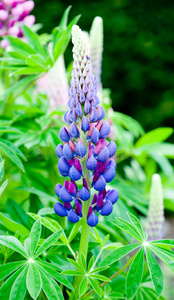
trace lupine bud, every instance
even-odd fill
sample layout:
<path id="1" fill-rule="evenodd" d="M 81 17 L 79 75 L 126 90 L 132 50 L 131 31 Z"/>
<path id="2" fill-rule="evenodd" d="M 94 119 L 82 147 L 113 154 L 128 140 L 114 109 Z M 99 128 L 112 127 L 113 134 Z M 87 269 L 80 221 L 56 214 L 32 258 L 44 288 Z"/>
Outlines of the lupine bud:
<path id="1" fill-rule="evenodd" d="M 70 140 L 70 136 L 66 128 L 67 127 L 62 127 L 59 132 L 59 136 L 62 141 L 64 142 L 68 142 Z"/>
<path id="2" fill-rule="evenodd" d="M 87 224 L 92 227 L 97 225 L 98 221 L 98 214 L 107 216 L 112 212 L 114 203 L 118 200 L 118 193 L 115 189 L 111 191 L 105 192 L 106 182 L 110 182 L 115 176 L 116 164 L 114 160 L 110 159 L 115 153 L 116 147 L 114 142 L 107 143 L 106 138 L 110 131 L 110 126 L 108 122 L 102 120 L 105 114 L 104 109 L 99 106 L 99 99 L 96 93 L 95 78 L 92 72 L 92 66 L 88 50 L 82 38 L 81 32 L 78 26 L 74 25 L 72 31 L 72 41 L 74 45 L 73 52 L 74 61 L 73 64 L 72 78 L 70 82 L 71 86 L 68 93 L 70 98 L 68 102 L 69 110 L 65 114 L 64 118 L 67 123 L 70 124 L 69 128 L 63 127 L 60 131 L 59 135 L 61 139 L 66 145 L 56 147 L 56 152 L 59 158 L 58 168 L 61 175 L 71 177 L 71 182 L 65 181 L 63 186 L 56 185 L 56 193 L 60 199 L 64 202 L 64 206 L 67 212 L 60 206 L 64 214 L 67 213 L 69 222 L 73 223 L 78 222 L 81 217 L 87 218 Z M 75 181 L 79 180 L 83 177 L 83 185 L 78 191 Z M 92 186 L 98 193 L 95 194 L 91 203 L 90 199 Z M 55 207 L 55 211 L 60 215 L 60 213 Z M 85 211 L 89 207 L 88 213 Z M 84 206 L 85 200 L 87 205 Z M 67 208 L 68 202 L 70 206 Z M 83 206 L 85 209 L 81 210 Z M 75 204 L 71 205 L 70 202 Z"/>
<path id="3" fill-rule="evenodd" d="M 67 210 L 66 209 L 61 203 L 57 202 L 54 206 L 54 210 L 56 214 L 62 217 L 63 217 L 67 216 Z"/>
<path id="4" fill-rule="evenodd" d="M 161 180 L 160 176 L 157 174 L 152 175 L 152 180 L 150 192 L 150 200 L 149 204 L 147 220 L 146 225 L 146 229 L 148 240 L 157 240 L 162 238 L 163 236 L 164 216 L 163 194 Z"/>
<path id="5" fill-rule="evenodd" d="M 59 197 L 59 194 L 62 187 L 62 185 L 58 183 L 59 184 L 56 184 L 55 188 L 55 192 L 58 197 Z"/>

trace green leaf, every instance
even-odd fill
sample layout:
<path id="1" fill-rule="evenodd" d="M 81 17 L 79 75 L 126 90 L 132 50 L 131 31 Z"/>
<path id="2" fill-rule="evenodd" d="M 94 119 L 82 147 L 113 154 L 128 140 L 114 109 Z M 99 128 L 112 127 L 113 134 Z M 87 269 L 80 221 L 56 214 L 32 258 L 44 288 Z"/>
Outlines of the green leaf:
<path id="1" fill-rule="evenodd" d="M 52 283 L 53 283 L 54 286 L 56 290 L 58 298 L 60 299 L 58 300 L 65 300 L 61 289 L 58 283 L 51 278 L 50 278 Z"/>
<path id="2" fill-rule="evenodd" d="M 131 222 L 133 225 L 137 230 L 137 231 L 141 237 L 143 241 L 145 241 L 147 237 L 146 236 L 145 232 L 144 232 L 141 224 L 137 218 L 131 213 L 128 213 L 129 219 L 130 217 Z"/>
<path id="3" fill-rule="evenodd" d="M 24 160 L 27 161 L 26 157 L 24 155 L 20 149 L 18 148 L 12 143 L 8 140 L 4 140 L 3 138 L 3 143 L 4 143 L 8 146 L 15 152 L 16 152 L 16 154 Z"/>
<path id="4" fill-rule="evenodd" d="M 1 244 L 19 253 L 23 256 L 27 258 L 28 258 L 28 255 L 25 249 L 19 241 L 18 239 L 12 236 L 0 236 L 0 246 Z"/>
<path id="5" fill-rule="evenodd" d="M 120 259 L 132 251 L 136 249 L 142 245 L 140 244 L 129 244 L 131 245 L 127 245 L 119 248 L 112 251 L 106 256 L 104 258 L 100 264 L 101 268 L 103 266 L 107 266 L 112 264 L 116 262 L 116 261 Z"/>
<path id="6" fill-rule="evenodd" d="M 30 263 L 29 266 L 29 267 L 26 280 L 27 289 L 28 289 L 30 295 L 33 299 L 37 299 L 40 293 L 42 285 L 42 281 L 40 273 L 34 263 Z"/>
<path id="7" fill-rule="evenodd" d="M 4 140 L 0 140 L 0 150 L 1 150 L 17 165 L 24 173 L 25 171 L 23 165 L 21 161 L 13 150 L 2 141 Z"/>
<path id="8" fill-rule="evenodd" d="M 25 25 L 23 24 L 22 26 L 24 35 L 28 41 L 30 45 L 32 45 L 33 48 L 42 55 L 45 56 L 47 55 L 47 53 L 45 49 L 41 44 L 39 38 L 40 37 L 29 28 Z"/>
<path id="9" fill-rule="evenodd" d="M 89 280 L 92 287 L 97 294 L 98 294 L 101 298 L 102 294 L 100 287 L 99 287 L 97 282 L 95 281 L 90 277 L 89 276 Z"/>
<path id="10" fill-rule="evenodd" d="M 0 219 L 4 226 L 9 230 L 16 233 L 17 231 L 21 233 L 21 235 L 27 235 L 29 234 L 29 230 L 25 227 L 22 225 L 11 220 L 5 216 L 1 213 L 0 214 Z"/>
<path id="11" fill-rule="evenodd" d="M 68 6 L 63 15 L 59 25 L 59 29 L 61 27 L 62 28 L 66 28 L 67 26 L 68 18 L 70 10 L 72 6 L 70 6 L 72 5 Z"/>
<path id="12" fill-rule="evenodd" d="M 46 208 L 42 208 L 38 211 L 38 215 L 43 216 L 41 215 L 54 214 L 55 213 L 53 208 L 47 207 Z"/>
<path id="13" fill-rule="evenodd" d="M 14 300 L 18 299 L 22 300 L 26 297 L 25 296 L 27 290 L 26 281 L 26 277 L 28 269 L 28 264 L 16 279 L 14 283 L 13 284 L 10 294 L 10 296 L 9 300 Z"/>
<path id="14" fill-rule="evenodd" d="M 105 276 L 97 274 L 91 274 L 93 275 L 90 274 L 89 276 L 94 279 L 98 279 L 98 280 L 110 282 L 111 280 Z"/>
<path id="15" fill-rule="evenodd" d="M 84 271 L 82 267 L 79 263 L 72 259 L 68 258 L 68 260 L 74 267 L 75 265 L 75 268 L 79 271 L 83 273 Z"/>
<path id="16" fill-rule="evenodd" d="M 14 221 L 23 225 L 29 229 L 31 228 L 31 219 L 27 214 L 23 208 L 15 201 L 9 198 L 8 200 L 7 198 L 6 205 L 7 211 L 10 216 Z"/>
<path id="17" fill-rule="evenodd" d="M 161 239 L 163 240 L 150 241 L 149 243 L 150 245 L 159 246 L 165 246 L 166 245 L 167 246 L 174 247 L 174 239 Z"/>
<path id="18" fill-rule="evenodd" d="M 87 277 L 85 276 L 81 282 L 79 288 L 79 295 L 80 297 L 86 292 L 87 288 Z"/>
<path id="19" fill-rule="evenodd" d="M 94 254 L 89 261 L 88 266 L 87 272 L 88 271 L 89 272 L 93 266 L 94 262 Z"/>
<path id="20" fill-rule="evenodd" d="M 86 259 L 83 253 L 81 251 L 79 255 L 80 255 L 80 261 L 82 266 L 85 271 L 86 269 Z"/>
<path id="21" fill-rule="evenodd" d="M 126 221 L 122 219 L 118 218 L 114 218 L 117 220 L 112 220 L 111 222 L 118 227 L 129 234 L 130 235 L 134 237 L 136 239 L 141 242 L 143 242 L 143 240 L 139 234 L 137 232 L 133 226 Z"/>
<path id="22" fill-rule="evenodd" d="M 16 262 L 8 263 L 4 265 L 1 265 L 0 268 L 0 281 L 4 279 L 8 276 L 13 272 L 26 263 L 24 262 L 26 261 L 20 261 Z"/>
<path id="23" fill-rule="evenodd" d="M 135 146 L 136 148 L 145 145 L 158 142 L 161 142 L 165 140 L 173 133 L 173 129 L 171 128 L 165 127 L 167 128 L 158 128 L 151 131 L 145 134 L 136 142 Z"/>
<path id="24" fill-rule="evenodd" d="M 68 238 L 68 243 L 69 245 L 78 233 L 79 231 L 80 226 L 81 228 L 82 220 L 80 219 L 81 220 L 74 224 L 74 225 L 72 229 Z"/>
<path id="25" fill-rule="evenodd" d="M 167 255 L 163 253 L 163 250 L 154 246 L 149 246 L 149 249 L 161 259 L 174 273 L 174 260 L 173 260 Z"/>
<path id="26" fill-rule="evenodd" d="M 42 261 L 41 263 L 41 261 L 37 261 L 37 264 L 57 281 L 65 286 L 70 289 L 73 290 L 73 286 L 71 284 L 62 274 L 58 273 L 55 269 L 56 268 L 51 265 L 52 264 L 47 264 Z"/>
<path id="27" fill-rule="evenodd" d="M 0 196 L 1 196 L 8 183 L 8 179 L 4 182 L 3 183 L 0 187 Z"/>
<path id="28" fill-rule="evenodd" d="M 25 266 L 22 267 L 18 270 L 11 276 L 6 281 L 1 287 L 0 290 L 0 296 L 1 298 L 0 297 L 1 300 L 5 300 L 9 299 L 9 295 L 10 295 L 11 288 L 14 282 L 20 273 L 24 270 Z"/>
<path id="29" fill-rule="evenodd" d="M 39 268 L 40 274 L 41 274 L 42 282 L 42 288 L 47 298 L 47 300 L 57 300 L 55 299 L 59 300 L 59 298 L 55 287 L 51 279 Z"/>
<path id="30" fill-rule="evenodd" d="M 71 276 L 75 276 L 84 275 L 84 272 L 82 272 L 75 270 L 66 270 L 62 272 L 62 274 Z"/>
<path id="31" fill-rule="evenodd" d="M 40 255 L 55 243 L 60 237 L 63 231 L 61 230 L 59 231 L 58 231 L 49 236 L 38 249 L 34 256 L 34 258 L 35 258 Z"/>
<path id="32" fill-rule="evenodd" d="M 41 223 L 40 219 L 38 220 L 33 224 L 30 234 L 31 243 L 30 248 L 30 253 L 32 257 L 36 251 L 38 243 L 40 238 L 41 232 Z"/>
<path id="33" fill-rule="evenodd" d="M 144 263 L 144 247 L 142 247 L 137 254 L 134 259 L 130 267 L 127 278 L 126 283 L 126 291 L 127 299 L 131 299 L 136 293 L 142 280 Z"/>
<path id="34" fill-rule="evenodd" d="M 28 43 L 23 42 L 21 39 L 10 36 L 7 36 L 6 38 L 9 42 L 11 45 L 12 46 L 15 48 L 19 48 L 20 51 L 22 48 L 22 51 L 26 52 L 27 55 L 32 54 L 37 54 L 37 53 L 33 48 L 28 45 Z"/>
<path id="35" fill-rule="evenodd" d="M 161 295 L 163 287 L 163 275 L 160 267 L 158 263 L 153 255 L 148 248 L 147 246 L 146 248 L 146 255 L 149 269 L 151 277 L 152 280 L 158 297 Z"/>
<path id="36" fill-rule="evenodd" d="M 48 194 L 46 194 L 46 193 L 39 190 L 35 188 L 31 187 L 32 188 L 28 187 L 20 187 L 16 189 L 19 190 L 23 190 L 28 192 L 32 194 L 34 194 L 40 197 L 41 198 L 43 198 L 54 202 L 54 204 L 57 200 L 53 197 Z"/>

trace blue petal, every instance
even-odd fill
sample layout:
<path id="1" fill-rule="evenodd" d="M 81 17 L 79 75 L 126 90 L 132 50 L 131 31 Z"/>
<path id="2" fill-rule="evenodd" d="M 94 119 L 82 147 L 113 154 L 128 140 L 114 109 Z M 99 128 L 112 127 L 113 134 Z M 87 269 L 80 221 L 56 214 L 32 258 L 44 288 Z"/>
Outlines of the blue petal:
<path id="1" fill-rule="evenodd" d="M 101 175 L 98 180 L 94 183 L 94 189 L 98 191 L 100 191 L 104 190 L 105 186 L 106 186 L 106 182 L 103 176 Z"/>
<path id="2" fill-rule="evenodd" d="M 67 210 L 66 209 L 61 203 L 57 202 L 56 204 L 55 202 L 54 209 L 55 213 L 60 216 L 63 217 L 67 216 Z"/>
<path id="3" fill-rule="evenodd" d="M 112 205 L 111 201 L 107 200 L 102 207 L 99 212 L 101 215 L 106 216 L 110 215 L 113 209 L 113 205 Z"/>
<path id="4" fill-rule="evenodd" d="M 94 128 L 91 135 L 91 142 L 95 144 L 98 142 L 99 138 L 99 131 L 95 126 Z"/>
<path id="5" fill-rule="evenodd" d="M 117 202 L 119 195 L 118 196 L 118 191 L 116 189 L 112 189 L 114 190 L 107 192 L 105 199 L 108 200 L 110 200 L 112 203 L 113 204 Z"/>
<path id="6" fill-rule="evenodd" d="M 81 173 L 74 167 L 76 166 L 72 166 L 70 169 L 69 174 L 70 178 L 75 181 L 79 180 L 81 177 Z"/>
<path id="7" fill-rule="evenodd" d="M 67 142 L 71 139 L 70 138 L 69 134 L 66 128 L 64 127 L 62 127 L 59 132 L 59 136 L 62 141 L 65 142 Z"/>
<path id="8" fill-rule="evenodd" d="M 81 200 L 86 201 L 90 198 L 90 193 L 85 187 L 81 187 L 83 188 L 80 190 L 78 195 Z"/>
<path id="9" fill-rule="evenodd" d="M 86 165 L 87 169 L 92 170 L 94 170 L 97 166 L 97 161 L 92 154 L 88 159 L 86 163 Z"/>
<path id="10" fill-rule="evenodd" d="M 59 184 L 56 184 L 55 188 L 55 192 L 58 197 L 59 197 L 60 190 L 62 187 L 62 185 L 58 183 Z"/>
<path id="11" fill-rule="evenodd" d="M 115 175 L 115 169 L 112 167 L 111 167 L 103 173 L 103 177 L 104 177 L 107 183 L 110 182 L 114 179 Z"/>
<path id="12" fill-rule="evenodd" d="M 62 144 L 58 144 L 56 148 L 56 153 L 59 158 L 61 158 L 63 155 L 63 145 Z"/>
<path id="13" fill-rule="evenodd" d="M 97 160 L 100 162 L 106 162 L 109 157 L 109 151 L 107 147 L 105 146 L 104 146 L 99 153 L 97 157 Z"/>
<path id="14" fill-rule="evenodd" d="M 107 146 L 107 147 L 109 151 L 109 157 L 111 157 L 115 155 L 117 149 L 116 145 L 114 141 L 111 141 Z"/>
<path id="15" fill-rule="evenodd" d="M 72 195 L 65 189 L 67 188 L 62 187 L 62 188 L 59 193 L 59 195 L 60 199 L 64 202 L 71 202 L 73 199 Z"/>
<path id="16" fill-rule="evenodd" d="M 82 120 L 81 127 L 81 128 L 84 132 L 88 131 L 90 127 L 88 119 L 84 116 Z"/>
<path id="17" fill-rule="evenodd" d="M 78 138 L 79 136 L 79 131 L 77 127 L 73 122 L 70 126 L 70 135 L 75 138 Z"/>
<path id="18" fill-rule="evenodd" d="M 100 130 L 100 139 L 104 139 L 107 138 L 110 132 L 110 124 L 106 121 L 104 122 L 103 123 Z"/>
<path id="19" fill-rule="evenodd" d="M 62 157 L 59 159 L 58 166 L 59 172 L 66 173 L 68 173 L 70 168 L 70 167 L 66 159 L 64 158 L 66 157 Z"/>
<path id="20" fill-rule="evenodd" d="M 74 155 L 74 154 L 71 148 L 68 143 L 66 143 L 63 148 L 63 153 L 66 159 L 70 160 L 73 159 Z"/>
<path id="21" fill-rule="evenodd" d="M 86 149 L 84 145 L 79 141 L 76 146 L 76 155 L 82 157 L 84 157 L 86 154 Z"/>
<path id="22" fill-rule="evenodd" d="M 68 213 L 68 219 L 71 223 L 75 223 L 79 221 L 80 218 L 77 214 L 72 208 Z"/>
<path id="23" fill-rule="evenodd" d="M 98 217 L 97 216 L 93 211 L 87 219 L 87 224 L 91 227 L 95 227 L 98 223 Z"/>

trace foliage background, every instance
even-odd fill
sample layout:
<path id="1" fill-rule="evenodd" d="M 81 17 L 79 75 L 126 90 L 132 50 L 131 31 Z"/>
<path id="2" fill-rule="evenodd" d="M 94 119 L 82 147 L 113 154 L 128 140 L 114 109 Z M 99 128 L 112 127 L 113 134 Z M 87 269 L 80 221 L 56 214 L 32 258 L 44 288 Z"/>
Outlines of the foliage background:
<path id="1" fill-rule="evenodd" d="M 112 92 L 113 109 L 130 115 L 140 122 L 146 130 L 151 130 L 160 126 L 167 126 L 174 127 L 173 114 L 174 116 L 174 75 L 173 71 L 174 61 L 174 14 L 173 16 L 174 5 L 173 1 L 127 0 L 94 0 L 82 1 L 35 0 L 35 6 L 34 13 L 38 22 L 43 24 L 42 32 L 51 32 L 52 28 L 57 25 L 64 11 L 69 4 L 74 5 L 70 15 L 73 17 L 77 14 L 82 14 L 82 18 L 79 21 L 79 26 L 83 29 L 89 31 L 92 21 L 96 15 L 101 16 L 104 21 L 104 50 L 102 80 L 104 88 L 110 88 Z M 71 44 L 66 52 L 65 56 L 67 64 L 71 61 L 72 57 L 71 50 Z"/>

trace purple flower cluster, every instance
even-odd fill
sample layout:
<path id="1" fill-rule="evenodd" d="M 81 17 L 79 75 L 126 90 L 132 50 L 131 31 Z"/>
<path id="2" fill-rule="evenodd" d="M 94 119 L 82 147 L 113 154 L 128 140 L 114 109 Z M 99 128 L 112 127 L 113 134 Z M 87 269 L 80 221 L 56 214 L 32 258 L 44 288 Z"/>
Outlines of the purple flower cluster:
<path id="1" fill-rule="evenodd" d="M 65 145 L 59 144 L 56 149 L 57 156 L 59 157 L 58 170 L 62 176 L 70 176 L 71 182 L 65 180 L 64 185 L 57 184 L 55 190 L 62 203 L 57 202 L 54 207 L 55 212 L 60 216 L 67 216 L 71 223 L 77 223 L 82 216 L 87 217 L 87 222 L 89 226 L 96 226 L 98 222 L 98 218 L 97 213 L 106 216 L 112 212 L 114 203 L 118 200 L 118 193 L 116 189 L 106 191 L 106 183 L 111 182 L 115 176 L 116 164 L 112 158 L 116 152 L 116 146 L 113 141 L 109 142 L 106 139 L 110 132 L 110 125 L 107 121 L 102 121 L 105 115 L 104 109 L 100 106 L 95 85 L 95 78 L 92 72 L 92 67 L 89 52 L 82 39 L 81 30 L 75 25 L 72 30 L 72 40 L 74 45 L 73 52 L 74 61 L 69 93 L 69 98 L 68 105 L 70 110 L 65 113 L 64 119 L 69 125 L 69 127 L 62 127 L 59 133 L 60 138 Z M 83 177 L 83 186 L 79 191 L 75 182 L 81 179 Z M 94 188 L 98 193 L 95 194 L 91 203 L 91 188 Z M 88 212 L 83 209 L 85 201 L 88 205 Z M 75 206 L 72 205 L 73 200 Z"/>
<path id="2" fill-rule="evenodd" d="M 27 0 L 4 0 L 0 1 L 0 37 L 5 37 L 3 36 L 8 35 L 23 38 L 22 27 L 22 23 L 30 27 L 34 24 L 35 20 L 35 19 L 34 15 L 29 15 L 29 13 L 33 10 L 34 6 L 34 2 L 31 0 L 25 1 Z M 4 39 L 1 42 L 1 47 L 5 49 L 8 45 L 8 41 Z"/>

